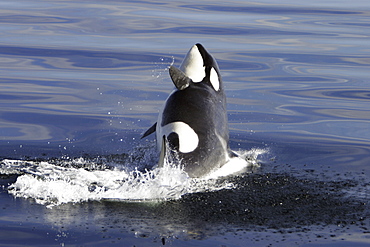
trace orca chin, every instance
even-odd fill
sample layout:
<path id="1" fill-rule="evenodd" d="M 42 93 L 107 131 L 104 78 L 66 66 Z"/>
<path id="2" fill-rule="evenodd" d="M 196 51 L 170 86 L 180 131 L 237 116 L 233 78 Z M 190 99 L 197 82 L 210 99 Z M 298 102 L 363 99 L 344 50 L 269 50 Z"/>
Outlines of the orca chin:
<path id="1" fill-rule="evenodd" d="M 197 45 L 194 45 L 189 51 L 183 61 L 179 68 L 182 72 L 194 82 L 200 82 L 205 76 L 204 63 L 203 58 Z"/>
<path id="2" fill-rule="evenodd" d="M 168 97 L 163 106 L 159 114 L 157 122 L 145 132 L 142 138 L 156 132 L 157 144 L 160 154 L 160 159 L 157 165 L 162 166 L 166 160 L 178 160 L 190 177 L 202 177 L 219 168 L 225 164 L 229 159 L 229 136 L 226 106 L 226 99 L 218 66 L 216 61 L 210 53 L 200 44 L 196 44 L 190 48 L 179 68 L 171 66 L 169 70 L 170 77 L 176 88 Z"/>

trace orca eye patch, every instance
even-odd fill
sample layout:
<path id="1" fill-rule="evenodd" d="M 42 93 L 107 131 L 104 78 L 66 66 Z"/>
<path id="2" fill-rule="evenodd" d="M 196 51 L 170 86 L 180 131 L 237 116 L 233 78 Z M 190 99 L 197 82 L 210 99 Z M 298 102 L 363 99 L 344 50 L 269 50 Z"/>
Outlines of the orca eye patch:
<path id="1" fill-rule="evenodd" d="M 213 87 L 216 91 L 219 91 L 220 87 L 220 84 L 219 77 L 215 69 L 212 67 L 210 71 L 210 82 Z"/>

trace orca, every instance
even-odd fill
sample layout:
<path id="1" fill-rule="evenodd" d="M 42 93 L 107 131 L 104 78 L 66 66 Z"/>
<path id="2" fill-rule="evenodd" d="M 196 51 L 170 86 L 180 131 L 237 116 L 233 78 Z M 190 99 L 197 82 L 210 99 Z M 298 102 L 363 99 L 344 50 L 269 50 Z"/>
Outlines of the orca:
<path id="1" fill-rule="evenodd" d="M 163 106 L 159 114 L 157 122 L 143 134 L 142 138 L 156 132 L 157 146 L 160 152 L 160 156 L 158 165 L 162 166 L 166 159 L 178 160 L 184 168 L 185 172 L 191 177 L 202 177 L 219 168 L 227 162 L 233 154 L 229 148 L 229 134 L 226 107 L 226 98 L 221 77 L 217 63 L 213 56 L 199 43 L 191 47 L 179 68 L 172 66 L 169 69 L 170 76 L 176 88 L 168 97 Z"/>

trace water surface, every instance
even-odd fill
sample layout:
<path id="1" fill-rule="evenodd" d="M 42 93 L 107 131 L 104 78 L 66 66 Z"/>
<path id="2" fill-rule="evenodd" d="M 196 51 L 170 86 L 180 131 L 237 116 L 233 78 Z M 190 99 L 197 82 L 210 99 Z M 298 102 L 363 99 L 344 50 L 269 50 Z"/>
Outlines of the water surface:
<path id="1" fill-rule="evenodd" d="M 8 246 L 12 244 L 83 245 L 92 244 L 102 246 L 108 244 L 146 246 L 158 245 L 193 246 L 239 246 L 248 242 L 256 246 L 317 245 L 339 245 L 364 246 L 369 244 L 370 230 L 368 201 L 370 168 L 370 86 L 369 82 L 370 48 L 370 5 L 365 1 L 311 1 L 307 2 L 285 1 L 277 3 L 267 0 L 250 2 L 234 1 L 219 3 L 212 1 L 195 2 L 115 1 L 25 1 L 1 1 L 0 22 L 0 150 L 2 178 L 0 226 L 1 245 Z M 84 170 L 87 177 L 98 174 L 109 177 L 107 168 L 118 167 L 125 173 L 137 167 L 143 172 L 157 163 L 153 137 L 140 141 L 141 134 L 156 121 L 158 111 L 172 88 L 168 73 L 168 65 L 178 65 L 190 47 L 199 41 L 217 58 L 226 88 L 232 150 L 249 152 L 249 159 L 260 164 L 253 172 L 211 183 L 205 182 L 204 190 L 190 191 L 179 198 L 158 203 L 114 202 L 90 198 L 75 202 L 63 203 L 50 209 L 35 199 L 16 198 L 8 192 L 8 186 L 26 173 L 36 181 L 46 179 L 44 175 L 59 174 L 56 178 L 76 182 L 71 176 Z M 96 183 L 90 190 L 108 185 Z M 4 159 L 17 161 L 13 166 Z M 39 161 L 47 162 L 45 167 Z"/>

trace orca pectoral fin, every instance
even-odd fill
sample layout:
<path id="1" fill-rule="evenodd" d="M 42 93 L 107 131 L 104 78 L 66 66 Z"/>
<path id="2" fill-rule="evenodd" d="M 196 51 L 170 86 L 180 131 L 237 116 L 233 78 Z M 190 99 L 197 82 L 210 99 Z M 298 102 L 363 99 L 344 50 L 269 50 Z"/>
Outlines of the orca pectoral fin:
<path id="1" fill-rule="evenodd" d="M 141 139 L 142 139 L 147 136 L 155 132 L 156 131 L 156 127 L 157 123 L 156 123 L 148 129 L 142 136 Z"/>
<path id="2" fill-rule="evenodd" d="M 164 135 L 162 139 L 161 150 L 158 163 L 158 167 L 163 167 L 165 162 L 166 150 L 166 138 Z"/>
<path id="3" fill-rule="evenodd" d="M 172 80 L 175 86 L 178 90 L 183 90 L 187 88 L 190 84 L 192 81 L 189 77 L 184 74 L 181 70 L 173 66 L 172 65 L 169 69 L 169 73 Z"/>
<path id="4" fill-rule="evenodd" d="M 228 154 L 229 152 L 229 157 L 232 158 L 239 157 L 239 155 L 238 154 L 231 150 L 229 150 Z"/>

